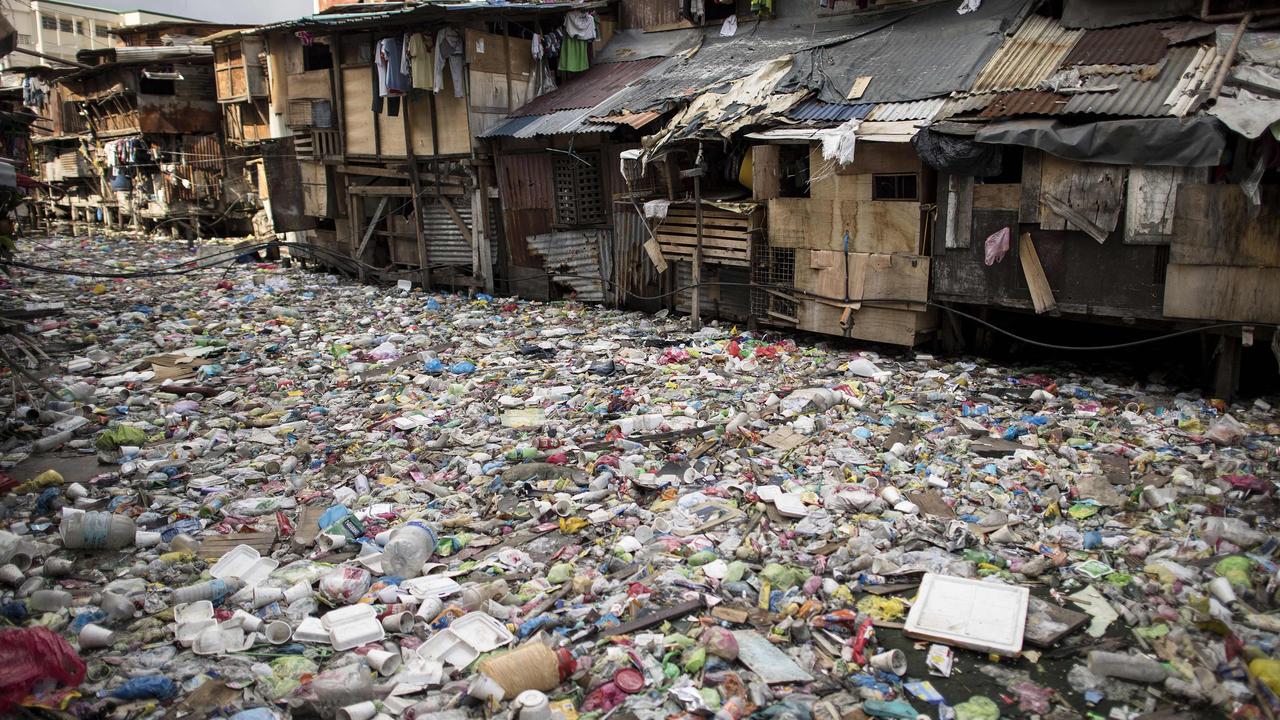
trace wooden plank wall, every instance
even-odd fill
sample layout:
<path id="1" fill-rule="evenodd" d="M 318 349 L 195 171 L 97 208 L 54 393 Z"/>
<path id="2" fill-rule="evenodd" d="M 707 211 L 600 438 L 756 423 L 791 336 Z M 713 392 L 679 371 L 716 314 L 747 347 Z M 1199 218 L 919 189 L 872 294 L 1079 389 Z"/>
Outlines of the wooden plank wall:
<path id="1" fill-rule="evenodd" d="M 1280 221 L 1280 186 L 1262 186 L 1262 205 L 1255 216 L 1251 216 L 1248 200 L 1238 185 L 1214 184 L 1185 184 L 1178 190 L 1173 221 L 1174 238 L 1170 248 L 1170 259 L 1164 299 L 1164 315 L 1171 317 L 1221 321 L 1280 323 Z"/>

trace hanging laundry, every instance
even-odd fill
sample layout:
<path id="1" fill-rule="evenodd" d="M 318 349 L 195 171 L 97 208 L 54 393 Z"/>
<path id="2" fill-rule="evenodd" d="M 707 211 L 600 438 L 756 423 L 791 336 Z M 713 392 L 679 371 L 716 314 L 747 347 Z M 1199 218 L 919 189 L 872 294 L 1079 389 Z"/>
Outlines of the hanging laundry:
<path id="1" fill-rule="evenodd" d="M 401 95 L 408 91 L 410 85 L 409 78 L 405 73 L 402 63 L 403 59 L 403 49 L 400 38 L 391 37 L 380 40 L 377 45 L 375 53 L 375 62 L 378 68 L 380 93 L 384 96 Z"/>
<path id="2" fill-rule="evenodd" d="M 464 57 L 464 44 L 462 36 L 457 28 L 447 27 L 441 29 L 436 36 L 434 59 L 434 82 L 433 89 L 435 93 L 439 93 L 443 86 L 443 72 L 447 62 L 454 87 L 455 97 L 464 97 L 463 75 Z"/>
<path id="3" fill-rule="evenodd" d="M 404 55 L 403 64 L 409 71 L 412 87 L 416 89 L 432 89 L 434 85 L 434 38 L 428 34 L 415 32 L 406 35 L 404 41 Z"/>
<path id="4" fill-rule="evenodd" d="M 558 69 L 565 72 L 581 72 L 589 69 L 588 52 L 588 41 L 569 36 L 564 39 L 559 58 Z"/>
<path id="5" fill-rule="evenodd" d="M 22 86 L 23 90 L 23 105 L 28 108 L 39 110 L 44 108 L 50 86 L 40 78 L 32 76 L 28 76 L 24 78 Z"/>
<path id="6" fill-rule="evenodd" d="M 567 12 L 564 22 L 564 28 L 569 38 L 586 41 L 593 41 L 599 37 L 596 18 L 592 13 L 579 10 Z"/>
<path id="7" fill-rule="evenodd" d="M 537 97 L 557 89 L 555 74 L 548 59 L 559 54 L 559 34 L 562 30 L 555 30 L 548 34 L 534 33 L 531 40 L 531 51 L 534 61 L 533 76 L 533 95 Z"/>

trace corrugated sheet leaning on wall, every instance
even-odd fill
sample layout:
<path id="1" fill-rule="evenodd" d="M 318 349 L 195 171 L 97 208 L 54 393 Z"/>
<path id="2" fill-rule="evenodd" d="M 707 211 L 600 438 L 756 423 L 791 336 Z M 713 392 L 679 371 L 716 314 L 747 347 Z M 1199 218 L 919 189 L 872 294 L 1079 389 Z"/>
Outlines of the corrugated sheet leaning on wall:
<path id="1" fill-rule="evenodd" d="M 532 236 L 527 239 L 530 249 L 542 257 L 547 272 L 552 274 L 552 281 L 572 287 L 576 291 L 578 299 L 587 302 L 603 302 L 605 298 L 605 279 L 612 276 L 612 263 L 611 232 L 606 229 L 577 229 Z"/>

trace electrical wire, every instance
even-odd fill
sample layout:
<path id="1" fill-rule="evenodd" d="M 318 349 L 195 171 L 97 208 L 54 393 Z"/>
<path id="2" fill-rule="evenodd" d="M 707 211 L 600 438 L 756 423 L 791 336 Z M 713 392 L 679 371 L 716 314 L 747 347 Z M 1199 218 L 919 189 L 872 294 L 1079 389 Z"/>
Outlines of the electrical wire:
<path id="1" fill-rule="evenodd" d="M 72 270 L 42 266 L 11 260 L 0 264 L 40 272 L 72 276 L 120 279 L 145 278 L 184 275 L 211 268 L 249 253 L 273 247 L 297 248 L 309 253 L 323 255 L 374 270 L 378 269 L 330 249 L 308 244 L 279 241 L 267 241 L 246 246 L 232 248 L 210 255 L 163 268 L 129 273 L 119 272 L 110 273 Z M 1175 331 L 1127 342 L 1085 346 L 1076 346 L 1051 343 L 1022 336 L 970 313 L 933 301 L 926 301 L 925 305 L 966 318 L 1002 335 L 1029 345 L 1052 350 L 1090 352 L 1119 350 L 1143 346 L 1179 337 L 1213 330 L 1240 327 L 1275 327 L 1264 323 L 1226 322 Z M 650 296 L 623 290 L 629 298 L 644 300 L 659 300 L 702 287 L 745 287 L 753 289 L 774 289 L 801 297 L 845 305 L 849 300 L 775 284 L 746 282 L 708 281 L 687 285 L 665 293 Z M 616 287 L 616 283 L 605 278 L 558 273 L 545 274 L 519 278 L 524 281 L 537 279 L 541 277 L 587 279 Z M 905 302 L 900 298 L 862 298 L 857 302 Z M 215 262 L 209 261 L 223 256 L 229 256 Z"/>

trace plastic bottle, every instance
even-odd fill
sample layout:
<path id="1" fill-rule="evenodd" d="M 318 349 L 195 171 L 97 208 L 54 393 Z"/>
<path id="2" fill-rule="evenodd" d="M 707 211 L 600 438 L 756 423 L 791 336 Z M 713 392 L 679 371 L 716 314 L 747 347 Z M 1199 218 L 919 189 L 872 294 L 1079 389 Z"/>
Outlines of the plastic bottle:
<path id="1" fill-rule="evenodd" d="M 174 589 L 172 592 L 174 604 L 184 604 L 202 600 L 208 600 L 215 601 L 227 595 L 237 592 L 244 587 L 244 581 L 237 577 L 231 577 L 224 579 L 216 579 L 184 587 Z"/>
<path id="2" fill-rule="evenodd" d="M 1088 657 L 1088 669 L 1095 675 L 1101 677 L 1111 677 L 1138 682 L 1154 683 L 1163 681 L 1169 674 L 1168 668 L 1159 663 L 1140 656 L 1102 651 L 1091 651 Z"/>
<path id="3" fill-rule="evenodd" d="M 107 512 L 85 512 L 68 514 L 62 520 L 60 532 L 64 547 L 71 549 L 121 549 L 134 543 L 136 535 L 136 524 L 132 518 Z"/>
<path id="4" fill-rule="evenodd" d="M 1267 537 L 1264 533 L 1255 530 L 1245 521 L 1237 518 L 1217 517 L 1208 517 L 1203 520 L 1202 533 L 1205 539 L 1215 544 L 1220 540 L 1225 540 L 1241 548 L 1250 548 L 1266 541 Z"/>
<path id="5" fill-rule="evenodd" d="M 410 578 L 421 576 L 423 566 L 433 555 L 437 540 L 436 533 L 424 524 L 417 521 L 412 521 L 394 529 L 382 555 L 382 567 L 386 575 Z"/>
<path id="6" fill-rule="evenodd" d="M 74 433 L 70 431 L 65 431 L 56 434 L 41 438 L 33 442 L 32 446 L 34 451 L 39 452 L 48 452 L 56 449 L 71 441 L 74 437 Z"/>

